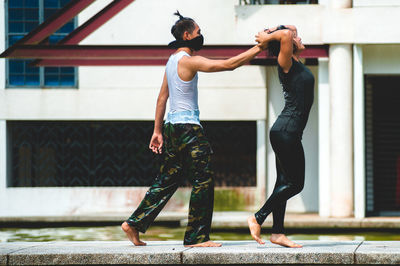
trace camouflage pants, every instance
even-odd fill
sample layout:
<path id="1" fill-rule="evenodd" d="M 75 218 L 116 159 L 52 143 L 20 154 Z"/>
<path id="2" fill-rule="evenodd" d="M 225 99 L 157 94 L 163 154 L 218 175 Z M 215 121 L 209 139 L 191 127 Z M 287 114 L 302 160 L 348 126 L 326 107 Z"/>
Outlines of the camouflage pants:
<path id="1" fill-rule="evenodd" d="M 134 227 L 140 232 L 144 233 L 180 185 L 182 184 L 183 178 L 188 178 L 192 185 L 191 197 L 190 198 L 188 222 L 184 238 L 184 244 L 187 245 L 200 243 L 208 241 L 213 211 L 214 193 L 214 188 L 213 173 L 210 167 L 210 157 L 212 150 L 208 140 L 205 136 L 203 130 L 200 126 L 192 124 L 176 124 L 166 123 L 163 129 L 164 146 L 163 157 L 159 173 L 140 204 L 127 221 L 129 225 Z"/>

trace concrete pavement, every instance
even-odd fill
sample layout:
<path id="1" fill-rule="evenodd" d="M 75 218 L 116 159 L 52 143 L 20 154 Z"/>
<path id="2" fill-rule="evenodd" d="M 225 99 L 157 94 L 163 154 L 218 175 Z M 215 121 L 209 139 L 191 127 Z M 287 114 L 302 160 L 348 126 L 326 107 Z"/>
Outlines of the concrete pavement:
<path id="1" fill-rule="evenodd" d="M 283 265 L 287 264 L 314 265 L 385 264 L 390 265 L 400 264 L 400 242 L 396 241 L 327 241 L 309 240 L 307 241 L 298 241 L 304 248 L 291 249 L 268 243 L 262 246 L 253 241 L 220 241 L 224 246 L 216 248 L 187 248 L 183 246 L 181 241 L 149 241 L 147 246 L 141 247 L 135 247 L 128 241 L 93 241 L 71 242 L 22 242 L 0 243 L 0 265 L 96 265 L 141 264 L 151 265 L 160 264 L 223 264 L 227 265 L 242 264 L 276 264 Z"/>

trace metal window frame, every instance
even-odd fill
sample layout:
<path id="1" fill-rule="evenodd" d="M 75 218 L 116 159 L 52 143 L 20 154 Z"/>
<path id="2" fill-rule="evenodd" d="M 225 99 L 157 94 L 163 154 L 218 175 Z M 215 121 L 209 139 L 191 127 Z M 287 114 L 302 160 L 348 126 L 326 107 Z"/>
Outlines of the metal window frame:
<path id="1" fill-rule="evenodd" d="M 75 66 L 74 71 L 74 86 L 50 85 L 45 85 L 45 75 L 44 66 L 40 66 L 39 73 L 39 85 L 14 85 L 10 84 L 9 80 L 10 78 L 9 61 L 6 57 L 5 68 L 5 72 L 6 76 L 5 83 L 5 88 L 16 89 L 20 88 L 29 89 L 51 89 L 49 88 L 58 89 L 78 89 L 78 70 Z M 7 50 L 12 48 L 15 44 L 20 43 L 33 43 L 37 41 L 38 37 L 31 35 L 34 33 L 35 29 L 29 33 L 19 41 L 11 46 L 9 46 L 9 15 L 8 9 L 9 2 L 8 0 L 4 2 L 5 14 L 5 39 Z M 39 2 L 38 8 L 39 14 L 39 25 L 43 24 L 47 21 L 44 18 L 44 0 L 38 0 Z M 78 24 L 77 17 L 73 18 L 74 28 L 76 28 Z M 24 71 L 24 75 L 26 74 Z M 31 37 L 37 37 L 35 38 Z"/>

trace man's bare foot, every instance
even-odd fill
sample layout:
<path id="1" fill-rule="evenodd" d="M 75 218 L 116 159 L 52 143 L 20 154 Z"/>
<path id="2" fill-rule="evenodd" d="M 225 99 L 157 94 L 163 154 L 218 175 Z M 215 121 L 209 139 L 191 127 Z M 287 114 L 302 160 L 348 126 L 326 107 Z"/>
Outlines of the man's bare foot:
<path id="1" fill-rule="evenodd" d="M 136 246 L 142 246 L 146 245 L 146 243 L 140 240 L 139 237 L 139 233 L 135 228 L 130 226 L 127 222 L 124 222 L 121 226 L 122 229 L 126 234 L 129 240 Z"/>
<path id="2" fill-rule="evenodd" d="M 220 243 L 216 243 L 212 241 L 208 241 L 206 242 L 190 245 L 183 245 L 186 247 L 220 247 L 223 245 Z"/>
<path id="3" fill-rule="evenodd" d="M 293 242 L 289 239 L 283 234 L 271 234 L 270 240 L 272 243 L 280 245 L 285 247 L 296 248 L 301 248 L 302 246 Z"/>
<path id="4" fill-rule="evenodd" d="M 256 240 L 259 244 L 265 244 L 265 243 L 261 238 L 261 227 L 257 222 L 255 217 L 253 216 L 249 216 L 247 220 L 251 235 L 255 241 Z"/>

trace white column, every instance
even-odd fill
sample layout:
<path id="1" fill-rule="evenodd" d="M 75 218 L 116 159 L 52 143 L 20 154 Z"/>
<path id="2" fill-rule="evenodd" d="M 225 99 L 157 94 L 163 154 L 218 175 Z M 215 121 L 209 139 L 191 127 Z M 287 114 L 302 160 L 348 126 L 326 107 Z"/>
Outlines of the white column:
<path id="1" fill-rule="evenodd" d="M 352 72 L 352 44 L 335 44 L 330 46 L 329 53 L 329 73 L 330 95 L 330 185 L 330 216 L 335 217 L 348 217 L 353 215 L 353 126 L 352 120 L 353 116 L 353 109 L 352 105 L 353 93 L 352 87 L 353 83 Z"/>
<path id="2" fill-rule="evenodd" d="M 330 130 L 330 107 L 329 100 L 330 96 L 329 87 L 329 77 L 328 58 L 319 58 L 318 61 L 318 130 L 319 134 L 318 142 L 319 170 L 318 168 L 319 178 L 319 215 L 322 217 L 328 217 L 330 214 L 330 193 L 330 170 L 329 166 L 330 162 L 329 158 Z"/>
<path id="3" fill-rule="evenodd" d="M 266 181 L 267 177 L 266 168 L 266 120 L 258 120 L 257 123 L 257 163 L 256 167 L 257 171 L 257 201 L 256 206 L 262 206 L 266 199 L 266 189 L 267 191 L 266 185 L 267 185 Z"/>
<path id="4" fill-rule="evenodd" d="M 354 126 L 354 216 L 357 218 L 365 218 L 366 202 L 365 179 L 366 178 L 365 171 L 365 118 L 364 95 L 364 86 L 363 63 L 363 51 L 361 45 L 354 45 L 353 50 L 353 78 L 354 96 L 353 100 L 354 110 L 353 122 Z"/>

